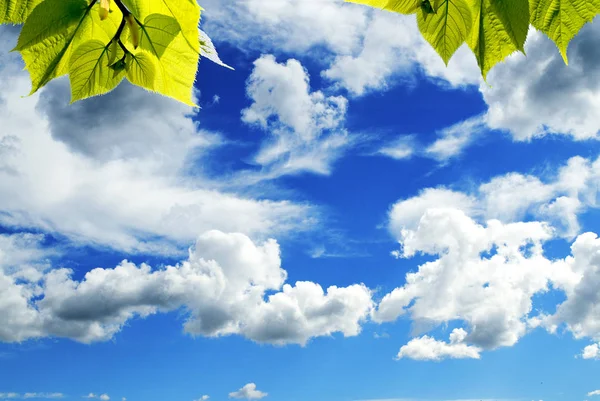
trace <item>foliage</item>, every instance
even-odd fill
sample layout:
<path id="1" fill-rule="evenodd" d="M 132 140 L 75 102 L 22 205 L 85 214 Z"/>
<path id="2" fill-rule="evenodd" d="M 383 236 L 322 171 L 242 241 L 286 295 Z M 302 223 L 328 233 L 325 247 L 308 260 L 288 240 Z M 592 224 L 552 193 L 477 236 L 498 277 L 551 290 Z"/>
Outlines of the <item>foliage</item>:
<path id="1" fill-rule="evenodd" d="M 195 0 L 0 0 L 0 23 L 24 24 L 14 50 L 20 52 L 31 78 L 33 94 L 53 79 L 68 74 L 71 86 L 72 102 L 109 92 L 125 79 L 148 90 L 168 96 L 193 107 L 193 85 L 201 55 L 223 65 L 211 41 L 205 33 L 199 30 L 201 10 Z"/>
<path id="2" fill-rule="evenodd" d="M 492 67 L 516 51 L 524 52 L 524 45 L 530 25 L 544 33 L 555 42 L 565 62 L 568 63 L 567 48 L 569 43 L 586 23 L 592 21 L 594 17 L 600 13 L 600 0 L 345 0 L 349 2 L 363 4 L 403 14 L 417 14 L 417 21 L 420 32 L 447 64 L 457 49 L 466 42 L 475 55 L 484 79 Z"/>

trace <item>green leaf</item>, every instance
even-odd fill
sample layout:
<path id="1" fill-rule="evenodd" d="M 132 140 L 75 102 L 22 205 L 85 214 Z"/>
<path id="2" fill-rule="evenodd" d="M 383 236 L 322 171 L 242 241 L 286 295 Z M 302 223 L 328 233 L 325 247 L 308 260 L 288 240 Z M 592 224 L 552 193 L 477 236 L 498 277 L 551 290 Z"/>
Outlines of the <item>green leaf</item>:
<path id="1" fill-rule="evenodd" d="M 126 76 L 129 81 L 135 85 L 140 86 L 151 91 L 155 92 L 157 91 L 156 87 L 160 85 L 160 76 L 157 76 L 156 72 L 157 68 L 157 60 L 149 54 L 142 50 L 138 50 L 137 52 L 128 54 L 125 60 L 126 70 Z"/>
<path id="2" fill-rule="evenodd" d="M 347 2 L 366 5 L 374 7 L 403 14 L 413 14 L 418 11 L 422 4 L 424 0 L 344 0 Z"/>
<path id="3" fill-rule="evenodd" d="M 43 0 L 0 0 L 0 24 L 8 23 L 15 24 L 23 24 L 36 6 L 40 4 Z"/>
<path id="4" fill-rule="evenodd" d="M 16 48 L 21 54 L 25 62 L 26 69 L 29 71 L 32 83 L 31 95 L 53 79 L 66 74 L 69 70 L 69 61 L 74 48 L 77 48 L 79 44 L 91 39 L 98 39 L 107 43 L 116 32 L 121 16 L 121 12 L 112 12 L 107 21 L 100 21 L 98 12 L 91 12 L 92 8 L 85 0 L 46 0 L 33 10 L 23 27 Z M 95 4 L 93 8 L 97 8 L 99 4 Z"/>
<path id="5" fill-rule="evenodd" d="M 452 56 L 456 51 L 465 41 L 471 29 L 472 23 L 472 16 L 470 7 L 465 0 L 443 0 L 432 9 L 430 5 L 421 9 L 417 14 L 417 19 L 419 28 L 423 36 L 432 46 L 445 62 L 447 64 Z"/>
<path id="6" fill-rule="evenodd" d="M 543 32 L 555 42 L 566 64 L 568 64 L 567 51 L 569 43 L 578 33 L 587 22 L 591 22 L 600 11 L 600 0 L 530 0 L 531 20 L 532 25 Z"/>
<path id="7" fill-rule="evenodd" d="M 131 11 L 138 21 L 145 21 L 147 17 L 153 14 L 160 14 L 171 17 L 177 21 L 180 27 L 184 39 L 191 48 L 198 53 L 200 52 L 199 31 L 200 13 L 201 9 L 195 0 L 123 0 L 123 4 Z"/>
<path id="8" fill-rule="evenodd" d="M 199 54 L 192 49 L 187 43 L 181 32 L 180 26 L 174 18 L 159 14 L 150 14 L 140 26 L 141 33 L 140 38 L 140 49 L 155 58 L 155 82 L 151 85 L 144 87 L 175 99 L 189 105 L 194 106 L 192 90 L 198 68 Z"/>
<path id="9" fill-rule="evenodd" d="M 69 75 L 71 86 L 71 103 L 86 98 L 107 93 L 116 87 L 123 78 L 125 74 L 124 69 L 115 75 L 109 65 L 109 49 L 106 44 L 98 40 L 91 40 L 80 45 L 73 53 L 70 60 Z"/>
<path id="10" fill-rule="evenodd" d="M 524 51 L 524 46 L 529 26 L 529 8 L 527 0 L 473 0 L 474 22 L 468 42 L 475 55 L 484 78 L 492 67 L 516 51 Z"/>

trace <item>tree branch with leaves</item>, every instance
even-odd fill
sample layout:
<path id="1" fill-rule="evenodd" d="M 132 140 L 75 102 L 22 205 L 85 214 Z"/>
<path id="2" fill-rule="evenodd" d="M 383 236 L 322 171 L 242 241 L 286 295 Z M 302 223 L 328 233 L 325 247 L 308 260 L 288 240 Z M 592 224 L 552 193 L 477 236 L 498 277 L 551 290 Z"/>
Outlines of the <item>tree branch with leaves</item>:
<path id="1" fill-rule="evenodd" d="M 193 106 L 193 86 L 196 76 L 200 55 L 222 64 L 211 41 L 199 28 L 201 7 L 193 0 L 0 0 L 0 23 L 23 24 L 15 50 L 21 53 L 32 82 L 31 95 L 54 79 L 69 74 L 72 102 L 112 91 L 124 78 L 134 84 Z"/>

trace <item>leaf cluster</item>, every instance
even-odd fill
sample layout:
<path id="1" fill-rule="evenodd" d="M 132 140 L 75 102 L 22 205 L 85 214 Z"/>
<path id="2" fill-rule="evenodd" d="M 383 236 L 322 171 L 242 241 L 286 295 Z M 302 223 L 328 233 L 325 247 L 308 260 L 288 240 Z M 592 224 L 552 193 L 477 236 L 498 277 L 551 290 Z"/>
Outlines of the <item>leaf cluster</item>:
<path id="1" fill-rule="evenodd" d="M 567 54 L 568 45 L 586 23 L 591 22 L 600 12 L 600 0 L 345 0 L 349 2 L 363 4 L 403 14 L 415 14 L 420 32 L 447 64 L 458 48 L 466 42 L 475 55 L 484 79 L 492 67 L 513 53 L 519 51 L 524 53 L 524 46 L 530 25 L 544 33 L 555 42 L 565 62 L 568 63 Z"/>
<path id="2" fill-rule="evenodd" d="M 31 95 L 54 79 L 65 75 L 69 75 L 72 102 L 109 92 L 125 78 L 133 84 L 193 106 L 193 86 L 196 76 L 200 55 L 222 64 L 209 37 L 198 28 L 201 14 L 201 9 L 195 0 L 0 0 L 0 23 L 23 24 L 15 50 L 21 53 L 32 82 Z"/>

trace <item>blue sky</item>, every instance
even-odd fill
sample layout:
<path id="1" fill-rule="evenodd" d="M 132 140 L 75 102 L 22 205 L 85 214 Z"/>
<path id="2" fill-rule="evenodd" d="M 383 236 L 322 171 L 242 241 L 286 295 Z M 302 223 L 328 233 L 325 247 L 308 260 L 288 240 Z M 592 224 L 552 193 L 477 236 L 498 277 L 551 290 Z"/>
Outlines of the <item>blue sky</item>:
<path id="1" fill-rule="evenodd" d="M 593 400 L 600 388 L 600 249 L 597 194 L 600 187 L 598 27 L 587 26 L 569 48 L 570 66 L 565 67 L 554 45 L 536 31 L 529 32 L 526 57 L 517 54 L 491 72 L 487 83 L 481 82 L 473 56 L 461 48 L 447 68 L 421 39 L 412 19 L 333 0 L 248 0 L 228 3 L 206 0 L 203 25 L 232 71 L 202 60 L 197 81 L 198 111 L 124 84 L 108 95 L 69 105 L 68 81 L 60 78 L 34 96 L 24 98 L 30 84 L 19 57 L 11 52 L 19 30 L 0 26 L 0 381 L 0 400 L 47 399 L 119 401 L 263 399 L 276 401 Z"/>

